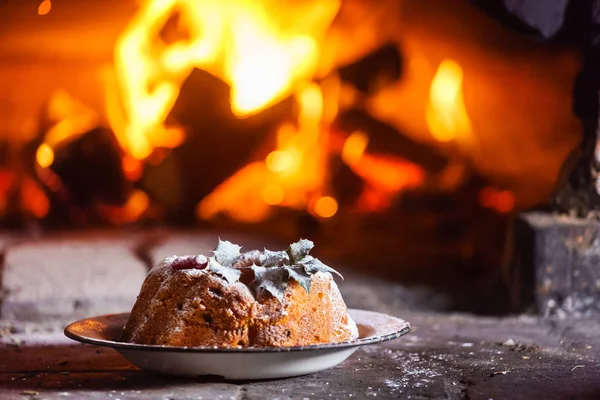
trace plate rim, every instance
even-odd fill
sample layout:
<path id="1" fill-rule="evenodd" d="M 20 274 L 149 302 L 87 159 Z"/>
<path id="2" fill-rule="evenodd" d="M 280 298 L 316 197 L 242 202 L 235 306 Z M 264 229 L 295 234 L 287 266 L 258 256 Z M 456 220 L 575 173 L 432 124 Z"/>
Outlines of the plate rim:
<path id="1" fill-rule="evenodd" d="M 93 338 L 72 332 L 72 327 L 85 321 L 92 320 L 96 320 L 100 318 L 120 317 L 131 314 L 129 312 L 121 313 L 106 314 L 82 319 L 75 321 L 65 327 L 63 333 L 68 338 L 82 343 L 89 344 L 121 350 L 137 350 L 169 352 L 200 353 L 278 353 L 286 352 L 329 350 L 345 349 L 380 343 L 396 339 L 410 332 L 411 326 L 409 322 L 401 318 L 380 312 L 358 309 L 354 309 L 348 308 L 349 312 L 355 311 L 379 315 L 388 319 L 393 319 L 403 327 L 401 329 L 384 335 L 369 336 L 355 340 L 336 343 L 326 343 L 301 346 L 224 348 L 201 346 L 177 346 L 140 344 Z"/>

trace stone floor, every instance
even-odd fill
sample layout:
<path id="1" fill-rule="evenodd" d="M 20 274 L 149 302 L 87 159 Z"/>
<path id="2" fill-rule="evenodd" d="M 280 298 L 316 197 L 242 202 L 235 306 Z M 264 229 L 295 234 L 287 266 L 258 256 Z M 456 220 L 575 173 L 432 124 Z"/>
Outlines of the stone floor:
<path id="1" fill-rule="evenodd" d="M 411 322 L 413 329 L 410 334 L 392 342 L 363 348 L 337 367 L 315 374 L 296 378 L 256 382 L 230 382 L 210 380 L 182 380 L 151 375 L 135 368 L 113 350 L 74 343 L 62 335 L 64 324 L 81 317 L 128 310 L 136 296 L 148 266 L 166 255 L 203 252 L 214 245 L 214 235 L 154 233 L 64 235 L 42 240 L 0 234 L 0 246 L 3 250 L 3 263 L 0 277 L 2 300 L 0 319 L 0 399 L 136 399 L 147 398 L 170 399 L 338 399 L 358 398 L 463 399 L 600 399 L 600 319 L 575 320 L 543 319 L 532 316 L 496 318 L 434 312 L 434 296 L 425 290 L 411 289 L 339 267 L 347 279 L 338 283 L 349 307 L 373 310 L 399 316 Z M 252 243 L 241 238 L 241 242 L 251 247 Z"/>

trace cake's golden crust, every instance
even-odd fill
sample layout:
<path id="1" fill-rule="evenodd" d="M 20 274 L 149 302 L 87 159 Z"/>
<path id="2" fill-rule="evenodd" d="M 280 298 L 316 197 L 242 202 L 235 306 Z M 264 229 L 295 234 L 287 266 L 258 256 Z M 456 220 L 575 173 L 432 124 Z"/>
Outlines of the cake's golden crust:
<path id="1" fill-rule="evenodd" d="M 348 315 L 346 307 L 337 286 L 329 273 L 320 272 L 311 276 L 311 289 L 309 294 L 292 279 L 289 283 L 282 302 L 269 295 L 261 296 L 260 300 L 256 299 L 248 287 L 240 281 L 232 284 L 206 270 L 187 270 L 173 271 L 167 259 L 151 271 L 145 281 L 125 327 L 122 340 L 135 343 L 181 346 L 215 346 L 219 347 L 256 346 L 297 346 L 322 343 L 349 341 L 357 336 L 356 326 Z"/>

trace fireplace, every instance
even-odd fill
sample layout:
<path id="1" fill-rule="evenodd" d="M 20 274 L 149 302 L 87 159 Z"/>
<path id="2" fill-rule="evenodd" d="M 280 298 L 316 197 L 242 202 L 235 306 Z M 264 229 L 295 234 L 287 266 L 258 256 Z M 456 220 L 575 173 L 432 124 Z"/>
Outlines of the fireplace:
<path id="1" fill-rule="evenodd" d="M 0 132 L 0 220 L 3 228 L 40 232 L 107 227 L 116 229 L 170 227 L 241 232 L 289 240 L 305 235 L 319 242 L 323 256 L 357 264 L 377 264 L 379 272 L 410 282 L 446 285 L 451 278 L 456 291 L 477 285 L 476 296 L 500 296 L 502 303 L 531 304 L 532 299 L 514 292 L 536 293 L 530 274 L 515 274 L 515 268 L 534 268 L 532 241 L 510 239 L 526 228 L 515 228 L 519 213 L 535 209 L 587 218 L 597 204 L 593 174 L 598 82 L 592 72 L 596 59 L 588 25 L 581 23 L 592 2 L 568 8 L 566 2 L 554 1 L 549 15 L 529 1 L 506 1 L 495 6 L 480 1 L 382 1 L 338 0 L 316 1 L 107 0 L 102 2 L 6 0 L 0 4 Z"/>

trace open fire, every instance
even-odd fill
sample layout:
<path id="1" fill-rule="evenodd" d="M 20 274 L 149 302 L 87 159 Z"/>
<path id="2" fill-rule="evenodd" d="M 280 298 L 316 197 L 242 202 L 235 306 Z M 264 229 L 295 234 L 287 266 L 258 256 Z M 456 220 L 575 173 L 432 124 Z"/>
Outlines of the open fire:
<path id="1" fill-rule="evenodd" d="M 115 44 L 114 71 L 116 87 L 107 82 L 106 109 L 108 119 L 123 152 L 123 167 L 129 179 L 134 181 L 140 178 L 144 163 L 157 152 L 178 147 L 185 141 L 185 129 L 167 125 L 166 120 L 179 95 L 181 86 L 195 67 L 205 70 L 228 84 L 231 89 L 230 109 L 237 118 L 244 118 L 260 111 L 287 97 L 292 97 L 298 108 L 296 119 L 283 122 L 275 129 L 275 148 L 264 157 L 246 165 L 198 203 L 196 213 L 199 219 L 211 219 L 221 212 L 240 222 L 257 222 L 267 218 L 273 206 L 303 209 L 320 218 L 331 218 L 338 210 L 338 203 L 329 183 L 329 154 L 341 151 L 342 160 L 369 184 L 357 206 L 372 212 L 385 205 L 403 188 L 423 184 L 423 173 L 419 167 L 405 161 L 370 156 L 364 153 L 369 137 L 360 131 L 352 133 L 336 150 L 329 137 L 339 107 L 341 82 L 334 73 L 318 81 L 319 60 L 323 50 L 320 45 L 340 6 L 340 0 L 292 3 L 273 1 L 248 1 L 222 2 L 206 0 L 146 0 Z M 37 166 L 45 170 L 52 166 L 53 149 L 57 144 L 94 127 L 97 120 L 93 112 L 82 107 L 75 108 L 66 94 L 58 92 L 50 102 L 48 113 L 58 121 L 49 131 L 37 151 Z M 131 193 L 122 213 L 122 222 L 130 222 L 143 214 L 149 203 L 147 195 L 139 190 Z M 430 114 L 444 123 L 448 132 L 455 131 L 455 118 L 465 118 L 464 105 L 459 111 L 440 109 L 439 102 Z M 445 93 L 453 88 L 441 87 L 432 92 L 433 102 L 437 98 L 454 103 Z M 441 82 L 442 86 L 451 86 L 453 82 Z M 55 110 L 61 106 L 69 110 Z M 37 216 L 45 214 L 39 209 Z"/>
<path id="2" fill-rule="evenodd" d="M 175 116 L 181 112 L 211 119 L 210 111 L 187 106 L 182 112 L 179 105 L 186 90 L 205 104 L 223 102 L 222 97 L 198 85 L 185 89 L 198 70 L 227 85 L 228 124 L 253 126 L 243 133 L 263 138 L 260 144 L 232 156 L 244 156 L 230 174 L 200 196 L 192 197 L 196 220 L 209 221 L 223 215 L 237 222 L 256 223 L 269 219 L 283 208 L 308 213 L 321 222 L 341 214 L 387 213 L 407 190 L 459 191 L 475 174 L 482 182 L 473 194 L 481 207 L 505 213 L 541 202 L 555 182 L 560 161 L 547 161 L 552 157 L 563 157 L 575 144 L 578 130 L 569 111 L 559 117 L 574 133 L 557 142 L 549 136 L 541 142 L 534 135 L 523 142 L 528 148 L 554 147 L 546 156 L 534 153 L 521 167 L 502 162 L 515 145 L 498 140 L 499 123 L 508 126 L 494 115 L 494 107 L 506 113 L 502 89 L 473 66 L 491 64 L 492 60 L 471 62 L 460 50 L 439 51 L 440 43 L 427 38 L 420 44 L 413 38 L 398 40 L 395 33 L 379 39 L 376 34 L 357 34 L 381 20 L 392 2 L 383 2 L 380 8 L 355 0 L 291 1 L 142 0 L 114 43 L 113 62 L 102 70 L 104 107 L 93 107 L 80 101 L 77 94 L 57 87 L 47 103 L 35 147 L 34 174 L 25 167 L 15 169 L 13 164 L 1 171 L 2 213 L 9 213 L 8 199 L 18 197 L 21 211 L 36 219 L 44 219 L 57 203 L 67 203 L 71 214 L 82 216 L 91 209 L 102 221 L 119 225 L 159 217 L 164 213 L 164 206 L 148 183 L 147 170 L 168 164 L 171 156 L 198 137 L 200 143 L 210 127 L 194 125 Z M 80 154 L 97 142 L 120 160 L 110 178 L 122 193 L 72 199 L 75 195 L 64 175 L 64 164 L 72 165 L 71 155 Z M 380 60 L 371 61 L 365 69 L 375 71 L 366 90 L 351 77 L 353 64 L 369 58 L 385 45 L 402 61 L 402 79 L 388 77 L 378 71 Z M 378 124 L 407 140 L 408 146 L 382 146 Z M 338 186 L 340 170 L 352 178 L 355 193 L 351 199 Z M 50 18 L 57 9 L 57 1 L 39 3 L 38 18 Z M 199 159 L 206 153 L 220 153 L 216 159 L 229 157 L 227 147 L 210 149 L 197 147 Z M 100 171 L 110 157 L 98 152 L 82 157 L 97 158 Z M 539 175 L 536 194 L 529 187 L 541 165 L 547 170 Z M 214 171 L 202 169 L 190 172 L 199 180 Z M 570 73 L 569 55 L 562 56 L 567 82 Z M 417 146 L 424 155 L 412 158 L 410 147 Z M 356 46 L 340 40 L 340 31 L 350 40 L 356 40 Z M 358 123 L 346 123 L 349 115 L 359 115 Z M 359 19 L 372 6 L 372 18 Z M 469 79 L 480 86 L 465 90 Z M 532 127 L 516 126 L 514 135 Z M 358 48 L 368 49 L 359 58 L 354 54 Z M 486 100 L 468 102 L 467 96 Z M 384 32 L 395 25 L 388 20 Z M 86 178 L 86 184 L 94 184 L 94 178 Z M 567 85 L 548 90 L 564 90 Z"/>

